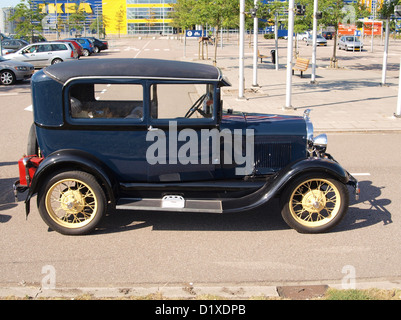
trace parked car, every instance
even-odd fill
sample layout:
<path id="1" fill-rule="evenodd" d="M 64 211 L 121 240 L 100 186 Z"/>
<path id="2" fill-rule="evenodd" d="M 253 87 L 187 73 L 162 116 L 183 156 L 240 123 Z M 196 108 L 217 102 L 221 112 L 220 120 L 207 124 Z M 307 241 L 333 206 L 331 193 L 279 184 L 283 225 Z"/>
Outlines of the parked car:
<path id="1" fill-rule="evenodd" d="M 0 33 L 0 40 L 10 39 L 10 37 L 8 37 L 2 33 Z"/>
<path id="2" fill-rule="evenodd" d="M 65 61 L 78 59 L 78 55 L 76 51 L 71 43 L 55 42 L 41 42 L 37 43 L 31 44 L 21 49 L 16 52 L 6 55 L 7 59 L 25 62 L 28 62 L 34 65 L 35 68 L 40 68 Z"/>
<path id="3" fill-rule="evenodd" d="M 304 31 L 306 32 L 298 33 L 297 36 L 297 40 L 301 40 L 306 41 L 308 38 L 312 33 L 309 31 Z"/>
<path id="4" fill-rule="evenodd" d="M 91 40 L 90 40 L 86 38 L 68 38 L 65 40 L 74 40 L 78 42 L 83 48 L 83 55 L 85 56 L 89 56 L 94 53 L 94 46 Z"/>
<path id="5" fill-rule="evenodd" d="M 221 213 L 240 212 L 263 206 L 274 197 L 279 196 L 282 216 L 288 225 L 300 232 L 315 233 L 326 231 L 338 224 L 347 212 L 349 197 L 347 185 L 352 185 L 358 193 L 358 182 L 326 152 L 327 138 L 324 134 L 314 136 L 308 110 L 302 116 L 250 113 L 222 109 L 221 88 L 230 84 L 217 67 L 189 62 L 148 59 L 93 59 L 57 64 L 36 72 L 31 81 L 34 121 L 29 134 L 28 155 L 19 160 L 19 180 L 14 185 L 15 193 L 29 189 L 25 202 L 28 216 L 31 197 L 36 194 L 39 213 L 50 228 L 61 233 L 73 235 L 90 232 L 111 209 L 125 210 Z"/>
<path id="6" fill-rule="evenodd" d="M 11 49 L 12 51 L 16 51 L 28 45 L 29 44 L 27 41 L 20 39 L 6 39 L 2 41 L 2 49 Z"/>
<path id="7" fill-rule="evenodd" d="M 322 35 L 326 40 L 330 40 L 334 38 L 333 37 L 334 33 L 329 31 L 324 31 L 323 30 Z"/>
<path id="8" fill-rule="evenodd" d="M 10 85 L 14 84 L 18 80 L 23 80 L 30 79 L 34 72 L 34 66 L 31 64 L 23 62 L 8 60 L 3 57 L 0 57 L 0 83 L 4 85 Z"/>
<path id="9" fill-rule="evenodd" d="M 28 36 L 22 36 L 21 39 L 26 41 L 30 43 L 45 42 L 47 42 L 47 39 L 43 36 L 39 34 L 38 35 Z M 12 35 L 12 39 L 13 38 L 17 37 L 17 35 Z"/>
<path id="10" fill-rule="evenodd" d="M 108 41 L 104 40 L 100 40 L 94 37 L 85 37 L 89 39 L 93 42 L 94 48 L 94 52 L 97 53 L 101 51 L 109 49 L 108 48 Z"/>
<path id="11" fill-rule="evenodd" d="M 327 46 L 327 40 L 321 35 L 317 35 L 316 38 L 316 45 L 319 46 Z M 306 43 L 307 46 L 312 45 L 313 45 L 313 37 L 314 36 L 310 35 L 307 40 Z"/>
<path id="12" fill-rule="evenodd" d="M 77 41 L 73 40 L 58 40 L 53 42 L 69 42 L 73 45 L 77 52 L 78 56 L 78 58 L 84 55 L 83 48 Z"/>
<path id="13" fill-rule="evenodd" d="M 350 50 L 358 50 L 358 51 L 363 49 L 363 44 L 359 39 L 358 37 L 354 36 L 342 36 L 339 41 L 338 43 L 338 47 L 339 49 L 343 49 L 347 51 Z"/>

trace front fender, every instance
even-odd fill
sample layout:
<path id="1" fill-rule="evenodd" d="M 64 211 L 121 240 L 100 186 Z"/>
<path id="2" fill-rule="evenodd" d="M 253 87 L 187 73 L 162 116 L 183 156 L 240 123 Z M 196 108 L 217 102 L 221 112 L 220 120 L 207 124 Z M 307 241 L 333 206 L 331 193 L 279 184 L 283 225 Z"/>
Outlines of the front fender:
<path id="1" fill-rule="evenodd" d="M 93 175 L 100 183 L 103 187 L 107 198 L 110 203 L 115 203 L 115 197 L 116 193 L 115 189 L 117 185 L 113 176 L 107 168 L 101 161 L 91 154 L 80 150 L 66 149 L 52 153 L 41 162 L 34 175 L 25 201 L 26 211 L 26 215 L 28 215 L 30 210 L 30 200 L 32 196 L 38 192 L 41 184 L 50 175 L 61 170 L 77 170 L 84 171 Z"/>
<path id="2" fill-rule="evenodd" d="M 345 184 L 349 182 L 351 178 L 348 172 L 337 163 L 334 159 L 324 158 L 306 158 L 290 164 L 281 170 L 267 181 L 263 187 L 251 194 L 241 198 L 223 200 L 222 204 L 223 212 L 238 212 L 252 209 L 261 206 L 280 193 L 288 183 L 302 174 L 309 173 L 326 173 Z"/>

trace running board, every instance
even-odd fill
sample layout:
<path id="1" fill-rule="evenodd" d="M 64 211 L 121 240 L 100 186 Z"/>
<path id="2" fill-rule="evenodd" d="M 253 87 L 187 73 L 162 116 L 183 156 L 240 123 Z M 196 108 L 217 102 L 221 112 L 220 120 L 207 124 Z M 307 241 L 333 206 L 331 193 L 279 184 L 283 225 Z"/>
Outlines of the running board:
<path id="1" fill-rule="evenodd" d="M 222 208 L 222 204 L 220 200 L 184 200 L 182 197 L 176 201 L 169 199 L 164 198 L 162 199 L 136 198 L 121 198 L 116 205 L 116 209 L 123 210 L 136 210 L 159 211 L 187 212 L 219 213 L 223 212 Z"/>

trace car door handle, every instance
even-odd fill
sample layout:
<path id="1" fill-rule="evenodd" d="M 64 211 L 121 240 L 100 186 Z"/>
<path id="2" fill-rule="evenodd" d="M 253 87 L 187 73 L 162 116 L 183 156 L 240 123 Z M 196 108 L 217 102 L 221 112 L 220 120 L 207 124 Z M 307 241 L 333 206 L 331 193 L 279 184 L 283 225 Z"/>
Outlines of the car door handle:
<path id="1" fill-rule="evenodd" d="M 154 128 L 154 127 L 150 125 L 148 128 L 148 131 L 157 131 L 161 129 L 159 128 Z"/>

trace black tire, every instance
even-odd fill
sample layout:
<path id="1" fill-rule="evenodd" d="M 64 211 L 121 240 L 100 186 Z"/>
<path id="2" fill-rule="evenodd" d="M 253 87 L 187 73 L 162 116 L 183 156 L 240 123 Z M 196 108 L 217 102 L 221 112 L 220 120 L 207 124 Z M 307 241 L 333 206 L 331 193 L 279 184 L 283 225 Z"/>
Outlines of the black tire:
<path id="1" fill-rule="evenodd" d="M 83 54 L 85 57 L 90 56 L 90 53 L 88 49 L 84 49 L 83 52 Z"/>
<path id="2" fill-rule="evenodd" d="M 348 210 L 349 200 L 349 195 L 347 187 L 341 182 L 324 173 L 306 174 L 297 178 L 288 185 L 281 196 L 281 213 L 284 220 L 290 227 L 301 233 L 320 233 L 325 232 L 335 227 L 343 218 Z"/>
<path id="3" fill-rule="evenodd" d="M 59 58 L 55 58 L 51 63 L 52 65 L 63 62 L 63 60 Z"/>
<path id="4" fill-rule="evenodd" d="M 39 149 L 36 135 L 35 124 L 33 123 L 30 128 L 28 136 L 27 149 L 27 155 L 38 155 L 39 157 Z"/>
<path id="5" fill-rule="evenodd" d="M 78 171 L 66 171 L 57 173 L 46 180 L 42 186 L 38 193 L 38 206 L 40 214 L 45 223 L 53 230 L 66 235 L 79 235 L 86 234 L 93 230 L 100 221 L 106 212 L 107 206 L 106 198 L 103 190 L 100 185 L 94 177 L 86 172 Z"/>
<path id="6" fill-rule="evenodd" d="M 100 48 L 97 46 L 95 46 L 94 49 L 94 53 L 99 53 L 100 52 Z"/>
<path id="7" fill-rule="evenodd" d="M 8 70 L 4 70 L 0 72 L 0 83 L 4 85 L 11 85 L 15 83 L 16 79 L 15 74 L 11 71 Z"/>

